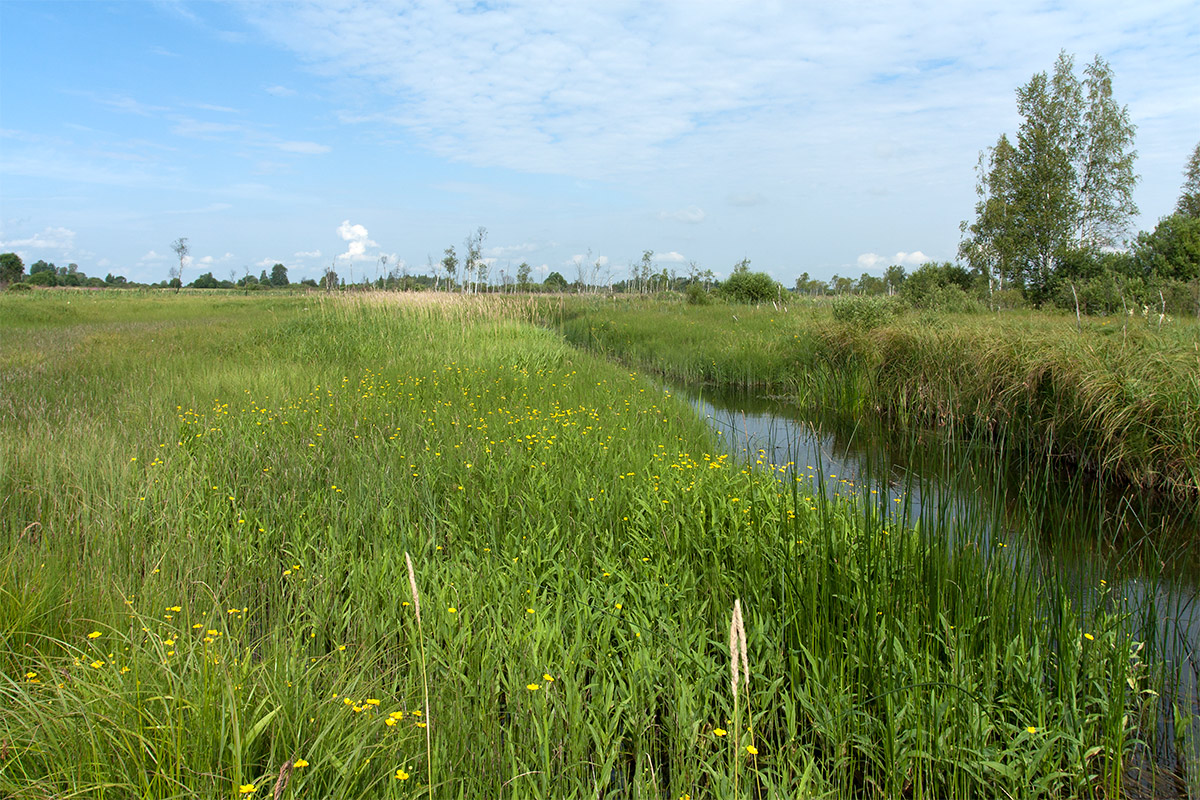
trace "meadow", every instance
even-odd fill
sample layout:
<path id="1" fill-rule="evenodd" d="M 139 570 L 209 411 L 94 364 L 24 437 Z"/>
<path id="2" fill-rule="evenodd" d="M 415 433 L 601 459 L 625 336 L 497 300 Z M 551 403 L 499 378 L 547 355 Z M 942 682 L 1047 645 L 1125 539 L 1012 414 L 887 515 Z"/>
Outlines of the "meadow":
<path id="1" fill-rule="evenodd" d="M 780 464 L 739 462 L 727 454 L 688 404 L 637 372 L 575 348 L 544 326 L 548 307 L 519 299 L 403 295 L 238 297 L 200 294 L 36 292 L 0 298 L 0 795 L 15 797 L 659 797 L 1118 797 L 1175 778 L 1142 769 L 1160 753 L 1165 669 L 1145 648 L 1146 615 L 1104 576 L 1096 576 L 1086 605 L 1014 541 L 955 539 L 931 524 L 909 529 L 869 496 L 830 494 Z M 734 368 L 692 341 L 692 372 Z"/>

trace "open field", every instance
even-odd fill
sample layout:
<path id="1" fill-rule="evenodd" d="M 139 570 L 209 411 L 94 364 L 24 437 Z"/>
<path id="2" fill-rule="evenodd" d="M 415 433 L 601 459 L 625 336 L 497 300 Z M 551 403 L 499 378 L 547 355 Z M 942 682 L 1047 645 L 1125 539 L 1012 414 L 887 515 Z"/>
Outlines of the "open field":
<path id="1" fill-rule="evenodd" d="M 584 299 L 545 305 L 543 313 L 574 343 L 681 381 L 752 387 L 851 419 L 866 410 L 886 415 L 901 426 L 954 426 L 966 433 L 985 431 L 1020 447 L 1038 450 L 1112 479 L 1163 489 L 1194 502 L 1200 495 L 1200 323 L 1193 319 L 1173 319 L 1161 325 L 1157 316 L 1087 318 L 1078 327 L 1074 317 L 1040 312 L 1010 312 L 999 315 L 960 315 L 910 312 L 870 329 L 836 321 L 827 306 L 802 303 L 797 307 L 689 306 L 679 302 Z"/>
<path id="2" fill-rule="evenodd" d="M 0 794 L 21 798 L 281 795 L 285 797 L 1115 797 L 1131 785 L 1128 770 L 1169 745 L 1156 737 L 1164 668 L 1143 646 L 1148 616 L 1102 575 L 1092 576 L 1089 603 L 1037 567 L 1017 542 L 955 540 L 932 527 L 906 531 L 867 498 L 829 497 L 769 464 L 734 464 L 684 401 L 526 321 L 545 313 L 521 300 L 400 295 L 243 297 L 35 293 L 0 300 Z M 780 361 L 779 386 L 803 342 L 768 335 L 781 321 L 751 310 L 750 377 Z M 699 353 L 690 372 L 734 368 L 698 335 L 678 348 Z M 731 614 L 736 600 L 744 613 L 745 656 L 731 683 Z M 693 326 L 721 331 L 732 319 Z M 609 322 L 616 337 L 632 317 Z"/>

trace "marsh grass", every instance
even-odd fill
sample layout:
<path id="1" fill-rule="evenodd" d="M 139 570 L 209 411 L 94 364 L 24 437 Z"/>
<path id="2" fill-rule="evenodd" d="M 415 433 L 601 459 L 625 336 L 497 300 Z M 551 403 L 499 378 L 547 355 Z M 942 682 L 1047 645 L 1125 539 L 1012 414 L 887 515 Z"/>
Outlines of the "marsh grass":
<path id="1" fill-rule="evenodd" d="M 1160 678 L 1141 654 L 1123 597 L 1087 608 L 1029 573 L 1036 560 L 902 524 L 861 500 L 729 459 L 684 401 L 527 323 L 538 311 L 525 303 L 456 298 L 114 298 L 41 294 L 1 301 L 0 586 L 0 793 L 9 796 L 231 796 L 271 792 L 288 761 L 294 766 L 282 796 L 711 797 L 1089 797 L 1119 793 L 1122 766 L 1145 731 Z M 733 598 L 744 612 L 738 658 L 754 692 L 734 697 L 722 635 Z"/>

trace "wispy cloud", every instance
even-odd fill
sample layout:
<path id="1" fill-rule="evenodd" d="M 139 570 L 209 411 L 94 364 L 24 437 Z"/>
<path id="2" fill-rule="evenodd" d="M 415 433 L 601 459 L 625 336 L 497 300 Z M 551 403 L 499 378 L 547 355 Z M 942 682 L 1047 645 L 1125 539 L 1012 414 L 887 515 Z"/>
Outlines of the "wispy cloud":
<path id="1" fill-rule="evenodd" d="M 272 85 L 264 87 L 264 91 L 267 93 L 277 97 L 292 97 L 298 94 L 296 90 L 280 85 Z"/>
<path id="2" fill-rule="evenodd" d="M 704 221 L 706 214 L 703 209 L 696 206 L 689 206 L 689 207 L 675 211 L 659 213 L 659 219 L 664 220 L 681 222 L 691 224 L 697 224 Z"/>
<path id="3" fill-rule="evenodd" d="M 4 240 L 0 242 L 0 248 L 9 248 L 14 250 L 28 248 L 35 249 L 69 251 L 74 248 L 76 235 L 75 231 L 62 227 L 47 227 L 41 232 L 25 238 Z"/>

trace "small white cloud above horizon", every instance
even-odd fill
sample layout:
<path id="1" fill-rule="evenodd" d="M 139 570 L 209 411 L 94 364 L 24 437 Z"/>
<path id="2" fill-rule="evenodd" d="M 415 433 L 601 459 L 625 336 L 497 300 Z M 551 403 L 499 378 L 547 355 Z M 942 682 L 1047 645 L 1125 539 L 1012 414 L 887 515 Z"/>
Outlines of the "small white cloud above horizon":
<path id="1" fill-rule="evenodd" d="M 295 90 L 281 85 L 273 85 L 264 87 L 264 91 L 267 93 L 277 97 L 290 97 L 295 96 L 299 93 Z"/>
<path id="2" fill-rule="evenodd" d="M 856 262 L 859 268 L 866 270 L 885 268 L 892 265 L 911 266 L 919 266 L 931 260 L 921 251 L 906 252 L 899 251 L 891 258 L 871 252 L 862 254 L 857 257 Z"/>
<path id="3" fill-rule="evenodd" d="M 346 219 L 337 229 L 338 235 L 349 244 L 346 252 L 336 257 L 340 260 L 349 260 L 364 256 L 368 247 L 378 247 L 377 243 L 369 238 L 368 230 L 361 224 L 352 224 Z"/>
<path id="4" fill-rule="evenodd" d="M 675 251 L 671 251 L 666 253 L 659 253 L 654 256 L 655 260 L 673 263 L 681 263 L 687 260 L 685 256 Z"/>

